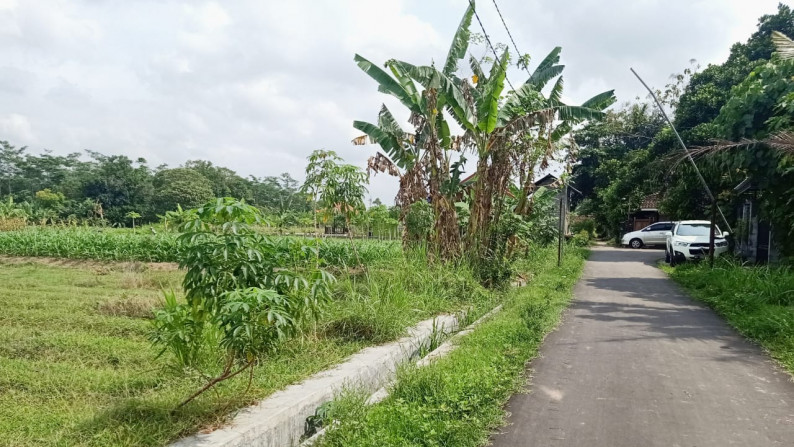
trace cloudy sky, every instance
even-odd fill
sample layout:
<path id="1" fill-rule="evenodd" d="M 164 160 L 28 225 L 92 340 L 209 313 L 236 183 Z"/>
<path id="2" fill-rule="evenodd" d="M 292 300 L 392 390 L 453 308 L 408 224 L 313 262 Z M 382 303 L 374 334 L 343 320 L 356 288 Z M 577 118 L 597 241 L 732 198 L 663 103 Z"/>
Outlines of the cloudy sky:
<path id="1" fill-rule="evenodd" d="M 442 60 L 468 0 L 227 0 L 219 1 L 119 0 L 0 0 L 0 139 L 36 152 L 46 149 L 61 153 L 89 150 L 146 158 L 152 166 L 165 163 L 175 167 L 189 159 L 207 159 L 246 175 L 265 176 L 288 172 L 300 180 L 308 153 L 319 148 L 334 149 L 349 162 L 363 167 L 374 147 L 352 147 L 349 140 L 358 134 L 350 125 L 355 118 L 374 122 L 382 101 L 393 105 L 353 63 L 356 52 L 379 64 L 392 57 L 420 64 Z M 578 103 L 601 91 L 615 89 L 620 102 L 644 93 L 628 69 L 633 66 L 652 86 L 664 86 L 671 73 L 681 71 L 694 58 L 702 65 L 724 61 L 733 42 L 746 40 L 753 31 L 760 15 L 775 12 L 778 0 L 497 0 L 520 50 L 539 60 L 555 46 L 562 46 L 567 98 Z M 495 41 L 509 41 L 491 0 L 479 0 L 478 9 L 487 31 Z M 396 180 L 378 176 L 370 187 L 372 195 L 390 203 L 396 190 Z M 516 85 L 527 77 L 514 69 L 508 76 Z"/>

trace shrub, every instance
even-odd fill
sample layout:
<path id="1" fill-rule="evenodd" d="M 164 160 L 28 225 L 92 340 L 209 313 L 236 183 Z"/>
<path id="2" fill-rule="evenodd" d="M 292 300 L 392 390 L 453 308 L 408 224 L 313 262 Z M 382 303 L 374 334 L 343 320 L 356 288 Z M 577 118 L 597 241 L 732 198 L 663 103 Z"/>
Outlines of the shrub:
<path id="1" fill-rule="evenodd" d="M 412 241 L 425 241 L 432 228 L 434 218 L 432 209 L 429 203 L 425 201 L 419 201 L 411 204 L 405 218 L 406 230 L 409 236 Z"/>
<path id="2" fill-rule="evenodd" d="M 262 218 L 259 210 L 242 201 L 226 198 L 209 203 L 196 211 L 195 219 L 184 224 L 185 233 L 178 237 L 180 267 L 187 270 L 183 283 L 186 302 L 178 305 L 172 293 L 167 295 L 166 307 L 156 313 L 152 340 L 163 347 L 161 353 L 171 351 L 181 367 L 197 368 L 202 362 L 203 353 L 214 351 L 221 353 L 222 370 L 202 388 L 181 403 L 180 408 L 216 384 L 254 367 L 283 340 L 294 336 L 302 321 L 316 316 L 330 297 L 328 285 L 333 279 L 328 273 L 317 269 L 317 253 L 314 247 L 291 247 L 294 257 L 285 256 L 276 243 L 250 228 Z M 284 269 L 289 265 L 301 265 L 306 273 Z M 310 260 L 315 258 L 315 268 L 311 269 Z M 207 346 L 208 341 L 217 343 L 217 347 Z M 300 241 L 294 240 L 291 245 L 298 245 Z"/>
<path id="3" fill-rule="evenodd" d="M 574 235 L 571 240 L 571 244 L 578 247 L 585 247 L 589 245 L 590 239 L 591 234 L 587 230 L 583 229 Z"/>
<path id="4" fill-rule="evenodd" d="M 572 233 L 578 234 L 583 231 L 587 232 L 590 238 L 596 238 L 596 223 L 594 219 L 589 217 L 581 216 L 576 216 L 573 220 L 570 227 Z"/>

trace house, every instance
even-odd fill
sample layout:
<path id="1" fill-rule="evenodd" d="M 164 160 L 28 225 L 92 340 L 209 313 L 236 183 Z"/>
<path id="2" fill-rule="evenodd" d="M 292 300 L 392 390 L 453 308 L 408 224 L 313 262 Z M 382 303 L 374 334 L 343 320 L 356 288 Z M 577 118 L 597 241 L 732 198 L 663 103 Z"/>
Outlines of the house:
<path id="1" fill-rule="evenodd" d="M 755 263 L 767 263 L 777 261 L 778 253 L 774 246 L 772 225 L 761 217 L 761 203 L 757 196 L 760 190 L 757 182 L 751 178 L 747 178 L 736 186 L 733 191 L 736 196 L 740 197 L 740 202 L 736 208 L 737 225 L 734 229 L 735 250 L 742 258 Z"/>
<path id="2" fill-rule="evenodd" d="M 659 193 L 653 193 L 644 197 L 640 203 L 639 208 L 627 213 L 627 220 L 624 224 L 624 232 L 631 232 L 640 230 L 654 223 L 661 221 L 670 220 L 659 211 L 659 204 L 661 201 L 661 197 Z"/>
<path id="3" fill-rule="evenodd" d="M 533 192 L 542 187 L 548 190 L 556 191 L 554 211 L 557 217 L 563 219 L 559 226 L 562 230 L 562 234 L 566 236 L 570 236 L 570 194 L 575 193 L 582 194 L 573 187 L 565 184 L 556 176 L 552 174 L 548 174 L 534 182 Z M 560 214 L 560 206 L 563 207 L 564 212 Z"/>

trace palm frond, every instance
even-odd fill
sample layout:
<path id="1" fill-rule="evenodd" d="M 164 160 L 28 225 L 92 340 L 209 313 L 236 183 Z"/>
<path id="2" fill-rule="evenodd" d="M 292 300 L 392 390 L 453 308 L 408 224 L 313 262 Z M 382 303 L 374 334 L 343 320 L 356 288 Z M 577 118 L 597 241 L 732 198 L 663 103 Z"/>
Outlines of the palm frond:
<path id="1" fill-rule="evenodd" d="M 772 31 L 772 39 L 775 46 L 778 54 L 782 58 L 780 59 L 786 60 L 794 58 L 794 41 L 782 33 L 778 31 Z"/>

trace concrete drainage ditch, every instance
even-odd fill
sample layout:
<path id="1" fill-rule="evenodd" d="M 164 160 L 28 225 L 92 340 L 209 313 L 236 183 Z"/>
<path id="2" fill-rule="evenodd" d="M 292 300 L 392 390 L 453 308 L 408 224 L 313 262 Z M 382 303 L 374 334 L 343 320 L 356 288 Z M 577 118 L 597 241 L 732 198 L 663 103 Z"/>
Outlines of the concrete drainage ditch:
<path id="1" fill-rule="evenodd" d="M 408 335 L 392 343 L 365 348 L 338 365 L 275 393 L 253 406 L 241 410 L 227 426 L 209 433 L 190 436 L 173 443 L 171 447 L 282 447 L 298 445 L 305 432 L 307 419 L 314 415 L 317 409 L 346 388 L 355 388 L 370 392 L 374 392 L 392 380 L 399 365 L 420 355 L 440 336 L 444 337 L 457 331 L 459 327 L 459 318 L 453 315 L 441 315 L 419 323 L 408 330 Z"/>
<path id="2" fill-rule="evenodd" d="M 500 310 L 499 306 L 462 331 L 438 345 L 439 341 L 458 331 L 461 318 L 453 315 L 442 315 L 421 322 L 408 330 L 408 335 L 392 343 L 365 348 L 338 365 L 275 393 L 253 406 L 241 410 L 227 426 L 206 434 L 196 434 L 173 443 L 171 447 L 283 447 L 299 445 L 307 430 L 307 420 L 311 420 L 322 405 L 330 401 L 343 390 L 353 388 L 372 393 L 370 404 L 388 396 L 387 387 L 394 378 L 399 365 L 422 356 L 417 363 L 421 366 L 453 350 L 455 340 L 469 332 L 477 324 Z M 322 431 L 303 443 L 309 446 Z M 439 346 L 428 353 L 428 347 Z"/>

